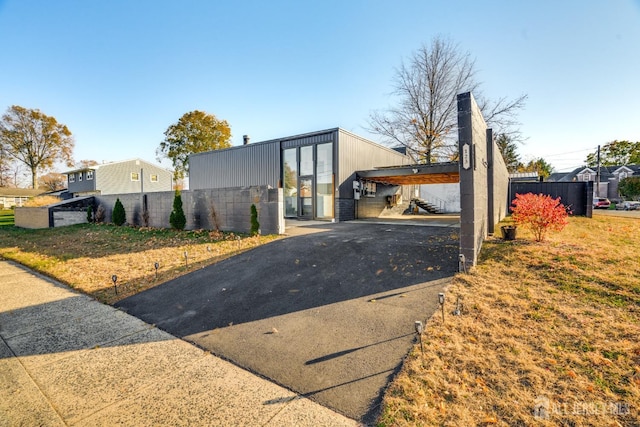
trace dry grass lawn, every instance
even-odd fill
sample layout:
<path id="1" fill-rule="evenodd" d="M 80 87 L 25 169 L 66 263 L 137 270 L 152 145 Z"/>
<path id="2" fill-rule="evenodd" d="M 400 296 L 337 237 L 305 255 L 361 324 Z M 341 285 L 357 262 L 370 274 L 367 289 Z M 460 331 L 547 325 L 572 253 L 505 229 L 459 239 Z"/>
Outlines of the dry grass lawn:
<path id="1" fill-rule="evenodd" d="M 262 236 L 250 237 L 227 233 L 204 231 L 180 231 L 152 229 L 141 229 L 102 224 L 84 224 L 75 226 L 40 230 L 29 230 L 7 227 L 0 228 L 0 257 L 13 260 L 54 278 L 105 303 L 112 304 L 121 299 L 157 285 L 201 267 L 214 263 L 272 240 L 276 236 Z M 112 280 L 113 275 L 117 276 L 118 294 L 116 295 Z M 159 265 L 157 277 L 155 267 L 156 261 Z"/>
<path id="2" fill-rule="evenodd" d="M 478 266 L 468 274 L 457 275 L 448 289 L 444 325 L 439 312 L 428 320 L 423 337 L 424 356 L 417 344 L 407 358 L 400 373 L 387 390 L 379 426 L 640 426 L 640 219 L 599 216 L 592 218 L 571 218 L 570 223 L 562 232 L 550 234 L 545 242 L 534 243 L 531 235 L 518 230 L 518 240 L 510 242 L 496 238 L 485 242 Z M 462 315 L 456 316 L 452 314 L 458 296 L 463 305 Z"/>
<path id="3" fill-rule="evenodd" d="M 569 226 L 561 232 L 549 235 L 546 242 L 537 243 L 520 228 L 517 241 L 507 242 L 497 238 L 485 241 L 478 266 L 468 274 L 457 274 L 447 292 L 445 324 L 437 312 L 426 324 L 423 356 L 418 345 L 407 357 L 401 372 L 387 390 L 379 426 L 640 426 L 640 219 L 598 216 L 592 219 L 571 217 Z M 0 256 L 28 266 L 109 304 L 188 272 L 272 240 L 274 236 L 250 237 L 204 231 L 182 232 L 87 224 L 49 230 L 21 230 L 11 226 L 0 228 Z M 463 303 L 461 316 L 452 315 L 457 297 Z M 115 295 L 111 275 L 117 274 L 119 295 Z M 156 279 L 154 263 L 161 265 Z"/>

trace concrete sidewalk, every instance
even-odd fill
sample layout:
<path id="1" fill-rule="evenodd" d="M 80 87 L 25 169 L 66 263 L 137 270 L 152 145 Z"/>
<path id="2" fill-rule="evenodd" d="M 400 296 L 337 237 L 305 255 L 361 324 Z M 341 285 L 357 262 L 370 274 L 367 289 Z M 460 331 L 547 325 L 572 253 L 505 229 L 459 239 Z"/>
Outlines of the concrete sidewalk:
<path id="1" fill-rule="evenodd" d="M 114 425 L 159 426 L 199 425 L 216 426 L 358 426 L 356 422 L 220 359 L 135 318 L 6 261 L 0 261 L 0 407 L 0 426 Z"/>

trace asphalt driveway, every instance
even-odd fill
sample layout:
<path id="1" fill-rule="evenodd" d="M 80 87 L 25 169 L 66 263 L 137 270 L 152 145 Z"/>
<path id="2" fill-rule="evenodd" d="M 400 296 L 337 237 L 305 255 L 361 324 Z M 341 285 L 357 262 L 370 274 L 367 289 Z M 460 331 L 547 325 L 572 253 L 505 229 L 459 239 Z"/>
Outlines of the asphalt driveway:
<path id="1" fill-rule="evenodd" d="M 282 239 L 214 265 L 199 270 L 124 300 L 117 304 L 123 310 L 252 371 L 260 374 L 347 416 L 366 423 L 373 422 L 377 414 L 382 393 L 415 339 L 413 324 L 415 320 L 425 320 L 437 307 L 437 295 L 457 270 L 458 229 L 453 227 L 425 227 L 397 224 L 347 223 L 312 225 L 306 233 Z"/>

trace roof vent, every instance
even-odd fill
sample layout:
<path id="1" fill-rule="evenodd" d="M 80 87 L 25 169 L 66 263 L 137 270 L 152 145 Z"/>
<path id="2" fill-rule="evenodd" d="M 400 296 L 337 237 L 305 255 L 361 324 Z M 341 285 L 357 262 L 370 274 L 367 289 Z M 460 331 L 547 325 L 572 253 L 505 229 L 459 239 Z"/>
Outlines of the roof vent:
<path id="1" fill-rule="evenodd" d="M 249 135 L 243 135 L 243 145 L 248 145 L 250 141 L 250 139 Z"/>

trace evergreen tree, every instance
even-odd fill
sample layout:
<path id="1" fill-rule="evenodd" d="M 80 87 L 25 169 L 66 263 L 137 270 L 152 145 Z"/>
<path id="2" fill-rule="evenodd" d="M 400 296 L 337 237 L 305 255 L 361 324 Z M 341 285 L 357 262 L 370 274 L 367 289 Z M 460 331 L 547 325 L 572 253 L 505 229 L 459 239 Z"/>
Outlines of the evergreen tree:
<path id="1" fill-rule="evenodd" d="M 251 206 L 251 235 L 258 235 L 259 233 L 259 229 L 260 225 L 258 221 L 258 214 L 256 206 L 253 203 Z"/>
<path id="2" fill-rule="evenodd" d="M 173 228 L 179 230 L 184 230 L 186 223 L 186 218 L 183 210 L 181 196 L 179 191 L 176 191 L 173 204 L 173 209 L 170 215 L 170 223 Z"/>
<path id="3" fill-rule="evenodd" d="M 117 197 L 112 214 L 112 221 L 115 225 L 119 226 L 123 225 L 126 221 L 126 213 L 124 207 L 119 199 Z"/>

